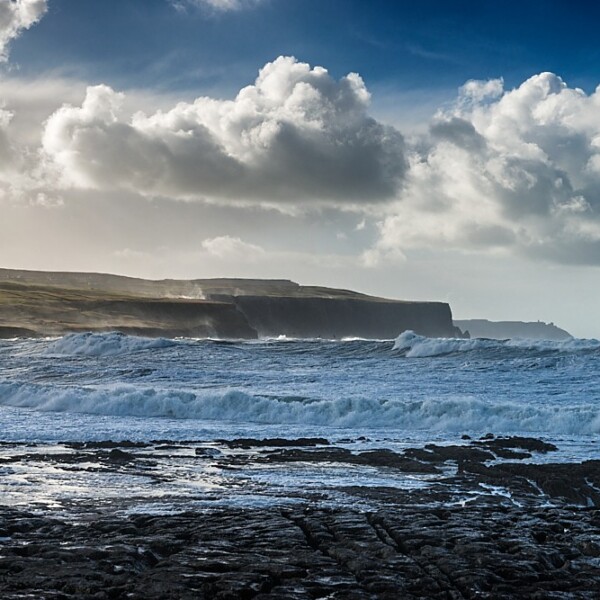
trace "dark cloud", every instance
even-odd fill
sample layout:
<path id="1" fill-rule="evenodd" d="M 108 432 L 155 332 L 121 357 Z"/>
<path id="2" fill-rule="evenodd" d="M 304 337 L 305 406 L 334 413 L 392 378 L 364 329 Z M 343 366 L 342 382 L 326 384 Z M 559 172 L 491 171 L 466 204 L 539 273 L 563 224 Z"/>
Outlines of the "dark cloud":
<path id="1" fill-rule="evenodd" d="M 431 135 L 434 139 L 447 141 L 459 147 L 470 151 L 481 152 L 486 149 L 486 143 L 484 138 L 477 131 L 472 123 L 464 119 L 456 117 L 450 117 L 449 119 L 439 120 L 433 123 L 430 128 Z"/>

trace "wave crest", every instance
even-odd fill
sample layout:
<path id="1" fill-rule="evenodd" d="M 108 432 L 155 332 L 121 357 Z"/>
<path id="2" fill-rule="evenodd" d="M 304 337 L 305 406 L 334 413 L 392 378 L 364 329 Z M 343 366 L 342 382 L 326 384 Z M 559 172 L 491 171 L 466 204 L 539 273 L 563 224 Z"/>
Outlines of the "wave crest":
<path id="1" fill-rule="evenodd" d="M 127 335 L 119 332 L 96 333 L 87 332 L 69 334 L 49 344 L 45 350 L 45 354 L 51 356 L 113 356 L 150 349 L 158 349 L 173 346 L 175 341 L 162 338 L 147 338 Z"/>
<path id="2" fill-rule="evenodd" d="M 518 351 L 518 350 L 543 352 L 583 352 L 600 350 L 600 341 L 593 339 L 587 340 L 574 338 L 562 341 L 516 339 L 496 340 L 481 338 L 466 339 L 458 338 L 428 338 L 417 334 L 413 331 L 407 330 L 398 336 L 394 343 L 393 349 L 404 353 L 405 357 L 414 358 L 433 357 L 462 352 L 483 351 Z"/>
<path id="3" fill-rule="evenodd" d="M 380 428 L 405 430 L 460 431 L 493 431 L 497 433 L 537 432 L 569 434 L 585 434 L 600 433 L 600 408 L 589 405 L 552 407 L 538 406 L 507 401 L 491 403 L 470 396 L 415 400 L 340 399 L 332 401 L 282 397 L 278 398 L 253 395 L 237 390 L 204 392 L 147 388 L 128 386 L 104 387 L 62 387 L 38 384 L 19 384 L 3 381 L 0 385 L 0 405 L 47 411 L 84 413 L 100 415 L 210 420 L 242 423 L 315 425 L 342 428 Z"/>

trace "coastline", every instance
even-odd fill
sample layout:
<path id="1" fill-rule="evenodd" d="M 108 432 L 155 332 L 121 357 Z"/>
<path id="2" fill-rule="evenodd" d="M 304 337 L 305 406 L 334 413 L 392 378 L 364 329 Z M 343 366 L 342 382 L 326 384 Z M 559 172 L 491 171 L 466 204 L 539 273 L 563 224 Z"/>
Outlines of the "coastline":
<path id="1" fill-rule="evenodd" d="M 288 280 L 235 279 L 149 280 L 95 273 L 67 273 L 0 269 L 0 338 L 56 336 L 72 333 L 117 331 L 130 335 L 173 338 L 178 337 L 236 339 L 253 339 L 274 337 L 340 339 L 344 337 L 379 339 L 393 337 L 406 329 L 428 336 L 460 337 L 462 333 L 453 323 L 450 305 L 444 302 L 391 300 L 349 290 L 314 286 L 303 286 Z"/>

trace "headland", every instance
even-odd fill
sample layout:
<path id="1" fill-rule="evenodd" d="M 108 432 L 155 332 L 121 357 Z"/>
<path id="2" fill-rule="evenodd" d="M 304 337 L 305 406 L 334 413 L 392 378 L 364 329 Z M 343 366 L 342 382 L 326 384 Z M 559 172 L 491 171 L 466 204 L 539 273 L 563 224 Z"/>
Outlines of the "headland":
<path id="1" fill-rule="evenodd" d="M 49 272 L 0 269 L 0 337 L 61 335 L 81 331 L 120 331 L 128 334 L 169 337 L 181 336 L 250 339 L 260 337 L 318 338 L 335 339 L 346 337 L 359 337 L 369 339 L 391 339 L 408 328 L 421 335 L 435 337 L 453 337 L 462 334 L 453 324 L 450 306 L 443 302 L 402 301 L 371 296 L 348 290 L 303 285 L 287 280 L 232 279 L 164 280 L 156 281 L 96 273 Z"/>

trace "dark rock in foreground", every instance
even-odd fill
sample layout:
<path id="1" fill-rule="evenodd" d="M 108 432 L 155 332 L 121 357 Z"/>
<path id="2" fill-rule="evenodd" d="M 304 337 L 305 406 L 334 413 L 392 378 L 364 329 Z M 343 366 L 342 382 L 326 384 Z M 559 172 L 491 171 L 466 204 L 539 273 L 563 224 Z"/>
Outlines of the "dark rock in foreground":
<path id="1" fill-rule="evenodd" d="M 238 438 L 231 440 L 216 440 L 230 448 L 235 448 L 248 449 L 256 447 L 297 447 L 308 446 L 329 445 L 329 441 L 324 438 L 300 438 L 296 439 L 270 438 L 257 439 L 253 438 Z"/>
<path id="2" fill-rule="evenodd" d="M 0 528 L 3 538 L 0 562 L 0 593 L 3 598 L 159 599 L 212 598 L 300 599 L 499 598 L 596 598 L 600 579 L 599 512 L 558 508 L 532 510 L 487 506 L 435 508 L 405 506 L 394 510 L 365 513 L 349 510 L 274 509 L 262 510 L 225 510 L 164 516 L 104 517 L 92 522 L 73 523 L 6 509 L 0 511 Z"/>
<path id="3" fill-rule="evenodd" d="M 420 468 L 429 485 L 408 489 L 359 484 L 334 490 L 349 500 L 329 507 L 307 494 L 261 508 L 247 505 L 189 510 L 184 499 L 175 513 L 171 507 L 148 514 L 129 510 L 135 503 L 124 486 L 122 495 L 106 503 L 83 495 L 55 512 L 51 505 L 27 510 L 0 506 L 0 598 L 10 600 L 19 598 L 104 600 L 126 598 L 145 600 L 174 599 L 338 600 L 439 598 L 444 599 L 596 599 L 600 585 L 600 461 L 544 464 L 502 461 L 498 453 L 520 450 L 537 453 L 553 450 L 548 443 L 530 438 L 490 438 L 458 446 L 431 446 L 397 452 L 384 448 L 354 451 L 315 439 L 285 440 L 277 439 L 210 442 L 95 442 L 66 444 L 64 448 L 10 444 L 0 447 L 0 476 L 18 465 L 20 472 L 46 464 L 65 473 L 109 472 L 112 477 L 152 476 L 167 495 L 174 475 L 164 471 L 165 460 L 180 469 L 188 462 L 224 469 L 247 466 L 295 468 L 300 463 L 325 470 L 332 464 L 382 470 L 398 477 L 412 477 Z"/>
<path id="4" fill-rule="evenodd" d="M 505 437 L 496 437 L 487 435 L 483 437 L 478 441 L 473 442 L 473 444 L 486 447 L 494 451 L 516 449 L 544 453 L 552 452 L 558 450 L 557 445 L 534 438 L 517 436 Z"/>

